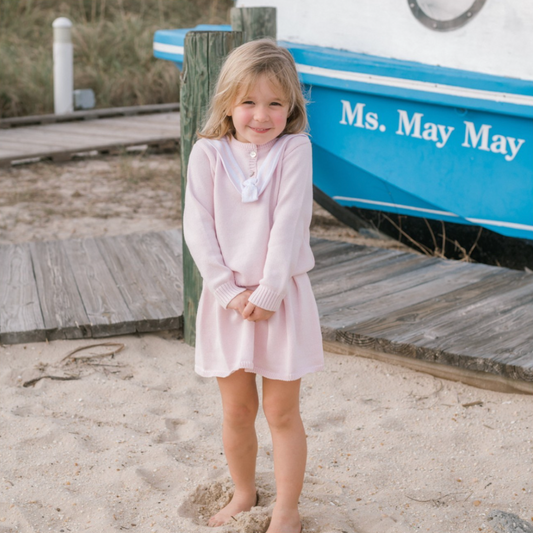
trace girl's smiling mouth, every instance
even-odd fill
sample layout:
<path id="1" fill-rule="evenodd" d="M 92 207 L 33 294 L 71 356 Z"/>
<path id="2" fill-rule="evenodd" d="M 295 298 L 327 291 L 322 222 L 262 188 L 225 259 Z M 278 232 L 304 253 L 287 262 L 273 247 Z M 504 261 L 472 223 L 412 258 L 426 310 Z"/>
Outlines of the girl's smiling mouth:
<path id="1" fill-rule="evenodd" d="M 258 133 L 263 133 L 268 131 L 272 128 L 260 128 L 250 127 L 252 130 Z"/>

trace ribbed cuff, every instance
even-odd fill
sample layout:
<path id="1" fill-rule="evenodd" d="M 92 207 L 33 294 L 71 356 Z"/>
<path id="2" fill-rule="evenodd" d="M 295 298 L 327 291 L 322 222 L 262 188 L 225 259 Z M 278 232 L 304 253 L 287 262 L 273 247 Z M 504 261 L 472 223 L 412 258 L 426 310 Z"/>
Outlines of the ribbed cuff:
<path id="1" fill-rule="evenodd" d="M 250 297 L 248 301 L 257 306 L 263 309 L 274 312 L 278 310 L 284 297 L 284 295 L 273 291 L 270 289 L 260 284 L 254 291 Z"/>
<path id="2" fill-rule="evenodd" d="M 234 298 L 239 294 L 246 290 L 245 288 L 237 286 L 233 281 L 229 281 L 216 289 L 214 293 L 215 297 L 220 305 L 224 308 L 227 308 L 227 306 L 231 301 Z"/>

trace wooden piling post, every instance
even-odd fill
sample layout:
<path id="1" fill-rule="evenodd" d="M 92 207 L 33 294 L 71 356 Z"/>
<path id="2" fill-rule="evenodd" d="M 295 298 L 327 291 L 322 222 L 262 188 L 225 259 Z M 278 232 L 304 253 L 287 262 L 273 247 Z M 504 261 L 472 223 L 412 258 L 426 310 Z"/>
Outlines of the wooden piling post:
<path id="1" fill-rule="evenodd" d="M 254 40 L 268 37 L 277 40 L 276 7 L 253 7 L 247 8 L 243 7 L 241 8 L 231 8 L 231 23 L 233 31 L 240 31 L 244 32 L 244 42 L 248 42 Z"/>
<path id="2" fill-rule="evenodd" d="M 185 193 L 187 182 L 187 169 L 190 153 L 193 145 L 196 140 L 196 133 L 201 128 L 220 69 L 228 53 L 243 42 L 242 32 L 215 32 L 190 32 L 186 34 L 184 49 L 184 58 L 180 98 L 181 106 L 181 155 L 182 213 L 184 206 Z M 183 251 L 184 339 L 187 344 L 194 346 L 196 333 L 195 326 L 197 309 L 202 287 L 202 278 L 183 239 Z"/>

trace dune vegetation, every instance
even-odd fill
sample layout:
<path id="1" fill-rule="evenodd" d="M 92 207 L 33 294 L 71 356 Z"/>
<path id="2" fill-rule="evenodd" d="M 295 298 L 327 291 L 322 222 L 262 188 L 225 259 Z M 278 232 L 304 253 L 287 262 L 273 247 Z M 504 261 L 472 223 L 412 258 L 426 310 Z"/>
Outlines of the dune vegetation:
<path id="1" fill-rule="evenodd" d="M 74 66 L 74 89 L 91 88 L 95 92 L 97 108 L 177 102 L 179 98 L 179 71 L 172 63 L 154 58 L 152 50 L 153 36 L 155 30 L 192 27 L 200 23 L 226 24 L 232 1 L 228 0 L 0 0 L 0 118 L 49 113 L 53 112 L 53 73 L 52 50 L 53 36 L 52 23 L 58 17 L 66 16 L 73 22 Z"/>

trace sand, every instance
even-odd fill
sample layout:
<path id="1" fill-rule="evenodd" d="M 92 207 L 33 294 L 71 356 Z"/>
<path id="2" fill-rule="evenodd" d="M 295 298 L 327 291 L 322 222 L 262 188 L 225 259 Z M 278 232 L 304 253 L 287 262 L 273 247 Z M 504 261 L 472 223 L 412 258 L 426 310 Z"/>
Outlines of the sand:
<path id="1" fill-rule="evenodd" d="M 216 380 L 198 377 L 193 370 L 193 350 L 172 332 L 101 339 L 0 346 L 0 532 L 111 532 L 115 531 L 207 533 L 206 518 L 229 498 L 232 490 L 221 442 L 221 409 Z M 325 372 L 306 376 L 302 382 L 302 413 L 308 437 L 309 457 L 301 505 L 305 533 L 402 533 L 406 532 L 461 533 L 504 531 L 489 515 L 497 510 L 513 513 L 532 525 L 533 396 L 492 392 L 463 385 L 366 358 L 327 353 Z M 42 164 L 0 171 L 0 243 L 166 229 L 178 225 L 178 162 L 174 156 L 164 155 L 87 160 L 55 166 Z M 270 436 L 262 412 L 257 423 L 259 437 L 258 472 L 259 505 L 218 532 L 261 533 L 266 530 L 275 495 Z M 333 222 L 316 206 L 313 234 L 362 243 L 358 234 Z M 84 349 L 91 344 L 113 344 Z"/>

